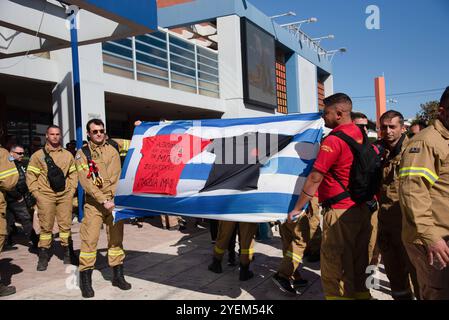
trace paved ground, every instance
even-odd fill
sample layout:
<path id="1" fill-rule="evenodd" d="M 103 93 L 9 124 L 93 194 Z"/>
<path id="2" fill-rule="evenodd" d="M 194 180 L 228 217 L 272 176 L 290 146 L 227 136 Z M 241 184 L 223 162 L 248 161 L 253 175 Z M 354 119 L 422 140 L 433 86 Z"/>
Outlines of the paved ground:
<path id="1" fill-rule="evenodd" d="M 305 279 L 309 280 L 309 285 L 300 296 L 291 298 L 283 294 L 273 283 L 271 278 L 279 264 L 282 256 L 281 243 L 278 233 L 274 230 L 274 238 L 265 243 L 257 242 L 255 247 L 256 253 L 252 268 L 256 276 L 247 282 L 239 282 L 238 277 L 238 267 L 230 267 L 223 263 L 224 270 L 223 274 L 214 274 L 206 269 L 211 260 L 212 246 L 209 233 L 205 228 L 197 227 L 189 219 L 188 228 L 182 232 L 165 230 L 161 228 L 156 219 L 148 219 L 141 228 L 129 224 L 125 225 L 125 239 L 124 244 L 127 255 L 125 262 L 125 275 L 134 288 L 129 291 L 122 291 L 110 285 L 111 271 L 107 264 L 105 230 L 101 235 L 97 268 L 93 275 L 93 284 L 96 294 L 94 299 L 146 299 L 159 300 L 166 299 L 181 300 L 188 299 L 197 300 L 238 299 L 257 300 L 261 299 L 272 300 L 288 299 L 305 300 L 320 300 L 324 298 L 322 292 L 320 280 L 319 263 L 305 263 L 302 273 Z M 22 243 L 15 244 L 16 249 L 2 252 L 0 263 L 0 272 L 4 283 L 16 285 L 17 294 L 2 299 L 83 299 L 77 286 L 76 267 L 62 264 L 62 251 L 58 239 L 53 246 L 55 253 L 50 261 L 48 270 L 44 272 L 36 272 L 37 256 L 29 252 L 22 237 L 18 236 L 15 240 Z M 388 284 L 380 264 L 379 282 L 380 290 L 371 290 L 375 299 L 390 299 Z M 73 230 L 75 251 L 79 252 L 79 224 L 75 223 Z"/>

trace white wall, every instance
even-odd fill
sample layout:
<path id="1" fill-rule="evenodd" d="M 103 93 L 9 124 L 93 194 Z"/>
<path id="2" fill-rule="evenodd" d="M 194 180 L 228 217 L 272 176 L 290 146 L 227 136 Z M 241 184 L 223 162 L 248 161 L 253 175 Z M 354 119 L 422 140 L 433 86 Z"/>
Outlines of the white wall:
<path id="1" fill-rule="evenodd" d="M 300 98 L 299 109 L 300 113 L 309 113 L 318 111 L 317 74 L 317 67 L 313 64 L 300 56 L 298 56 L 299 76 Z"/>
<path id="2" fill-rule="evenodd" d="M 105 92 L 103 66 L 102 49 L 101 43 L 85 46 L 79 47 L 80 65 L 81 91 L 82 119 L 83 127 L 91 118 L 101 118 L 106 124 L 105 99 Z"/>
<path id="3" fill-rule="evenodd" d="M 254 117 L 272 115 L 273 113 L 265 111 L 264 109 L 249 105 L 245 105 L 243 98 L 243 87 L 242 58 L 241 48 L 240 17 L 234 15 L 223 17 L 217 18 L 217 33 L 218 39 L 219 63 L 220 98 L 224 100 L 225 108 L 224 118 Z"/>
<path id="4" fill-rule="evenodd" d="M 79 59 L 81 87 L 82 129 L 90 118 L 99 118 L 105 121 L 105 103 L 101 43 L 79 47 Z M 64 143 L 76 138 L 75 125 L 72 62 L 71 49 L 64 49 L 51 52 L 51 59 L 58 63 L 58 84 L 53 91 L 53 113 L 54 123 L 62 127 Z M 83 139 L 86 139 L 85 129 L 83 129 Z"/>
<path id="5" fill-rule="evenodd" d="M 333 94 L 334 94 L 333 79 L 333 75 L 329 75 L 327 79 L 324 82 L 324 89 L 325 97 L 327 97 Z"/>
<path id="6" fill-rule="evenodd" d="M 58 65 L 54 61 L 36 56 L 30 55 L 29 57 L 25 56 L 13 58 L 0 59 L 0 74 L 4 74 L 28 78 L 52 82 L 58 82 Z"/>

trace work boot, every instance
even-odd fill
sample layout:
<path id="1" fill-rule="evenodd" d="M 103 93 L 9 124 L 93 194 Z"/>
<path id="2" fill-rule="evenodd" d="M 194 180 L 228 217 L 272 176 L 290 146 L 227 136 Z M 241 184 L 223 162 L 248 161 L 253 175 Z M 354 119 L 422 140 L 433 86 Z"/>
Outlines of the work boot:
<path id="1" fill-rule="evenodd" d="M 236 260 L 236 256 L 235 251 L 230 251 L 228 257 L 228 266 L 235 266 L 237 265 Z"/>
<path id="2" fill-rule="evenodd" d="M 30 236 L 29 238 L 32 244 L 31 247 L 31 249 L 36 250 L 38 249 L 39 237 L 35 232 L 34 229 L 31 232 Z"/>
<path id="3" fill-rule="evenodd" d="M 217 259 L 214 256 L 212 264 L 209 265 L 208 268 L 211 271 L 215 273 L 221 273 L 223 272 L 222 269 L 221 261 Z"/>
<path id="4" fill-rule="evenodd" d="M 77 263 L 78 258 L 77 258 L 73 248 L 73 242 L 70 241 L 68 246 L 65 246 L 64 249 L 64 254 L 63 263 L 65 264 L 69 264 L 76 265 Z"/>
<path id="5" fill-rule="evenodd" d="M 0 297 L 8 296 L 16 293 L 16 288 L 13 286 L 5 286 L 5 285 L 0 283 Z"/>
<path id="6" fill-rule="evenodd" d="M 94 297 L 94 291 L 92 287 L 92 275 L 93 269 L 89 269 L 84 271 L 80 271 L 79 276 L 80 274 L 80 288 L 82 295 L 82 297 L 86 298 L 90 298 Z"/>
<path id="7" fill-rule="evenodd" d="M 293 288 L 289 280 L 280 276 L 278 273 L 277 273 L 273 275 L 272 279 L 274 283 L 278 286 L 281 291 L 290 295 L 295 296 L 297 295 L 297 291 Z"/>
<path id="8" fill-rule="evenodd" d="M 46 270 L 48 266 L 49 254 L 49 249 L 45 248 L 39 248 L 39 258 L 37 267 L 37 271 L 44 271 Z"/>
<path id="9" fill-rule="evenodd" d="M 300 275 L 299 269 L 296 269 L 294 273 L 294 279 L 292 284 L 294 289 L 298 290 L 299 289 L 306 287 L 307 287 L 308 283 L 308 280 L 302 278 L 301 273 Z"/>
<path id="10" fill-rule="evenodd" d="M 131 284 L 126 281 L 124 277 L 123 270 L 123 265 L 113 266 L 113 274 L 112 285 L 118 287 L 122 290 L 130 290 L 131 288 Z"/>
<path id="11" fill-rule="evenodd" d="M 240 264 L 240 271 L 239 280 L 242 281 L 246 281 L 250 279 L 254 276 L 254 274 L 253 272 L 249 270 L 249 265 L 243 266 L 245 265 Z"/>

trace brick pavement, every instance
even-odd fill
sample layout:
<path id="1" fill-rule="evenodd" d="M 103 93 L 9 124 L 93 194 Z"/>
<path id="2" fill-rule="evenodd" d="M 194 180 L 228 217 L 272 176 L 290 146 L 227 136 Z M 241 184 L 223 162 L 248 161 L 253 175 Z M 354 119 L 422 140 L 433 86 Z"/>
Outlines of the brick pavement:
<path id="1" fill-rule="evenodd" d="M 250 300 L 279 300 L 283 299 L 302 300 L 323 300 L 320 280 L 319 263 L 305 263 L 302 273 L 305 279 L 309 280 L 309 285 L 300 296 L 291 298 L 285 295 L 273 284 L 271 277 L 276 271 L 282 256 L 281 243 L 278 233 L 274 231 L 274 238 L 263 243 L 257 242 L 255 247 L 256 253 L 252 267 L 256 277 L 246 282 L 240 282 L 238 267 L 227 267 L 225 255 L 222 274 L 214 274 L 206 269 L 211 260 L 212 248 L 209 232 L 205 229 L 196 227 L 193 220 L 189 219 L 188 228 L 182 232 L 165 230 L 160 227 L 159 219 L 155 218 L 143 223 L 142 229 L 129 224 L 125 224 L 125 238 L 124 245 L 127 255 L 125 262 L 125 275 L 133 287 L 131 291 L 123 291 L 111 286 L 111 269 L 107 266 L 106 251 L 106 235 L 104 229 L 101 235 L 96 268 L 93 274 L 93 286 L 96 294 L 94 299 L 143 299 L 160 300 L 165 299 L 182 300 L 186 299 L 203 300 L 245 299 Z M 15 239 L 20 242 L 14 246 L 18 249 L 2 252 L 0 259 L 0 271 L 4 282 L 13 284 L 17 289 L 17 294 L 2 299 L 41 299 L 45 300 L 64 299 L 82 299 L 80 292 L 76 285 L 76 267 L 62 264 L 62 252 L 58 238 L 53 246 L 55 253 L 51 259 L 47 272 L 36 272 L 37 255 L 30 253 L 24 243 L 23 236 Z M 390 299 L 387 278 L 380 272 L 380 290 L 372 291 L 373 296 L 378 299 Z M 79 223 L 73 225 L 73 235 L 75 251 L 79 252 Z"/>

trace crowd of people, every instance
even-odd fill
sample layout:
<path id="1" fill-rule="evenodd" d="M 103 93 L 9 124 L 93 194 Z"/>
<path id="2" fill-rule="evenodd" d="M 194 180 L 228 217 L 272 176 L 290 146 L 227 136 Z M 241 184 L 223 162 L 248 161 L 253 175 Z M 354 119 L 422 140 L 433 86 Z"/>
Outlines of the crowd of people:
<path id="1" fill-rule="evenodd" d="M 320 261 L 322 287 L 326 300 L 350 299 L 367 300 L 372 298 L 367 282 L 369 266 L 383 262 L 391 288 L 391 296 L 398 300 L 425 299 L 449 299 L 449 216 L 445 210 L 449 203 L 449 86 L 441 97 L 438 117 L 425 129 L 426 124 L 418 123 L 407 132 L 402 114 L 393 110 L 385 112 L 380 118 L 380 138 L 371 142 L 368 138 L 368 119 L 364 114 L 352 112 L 352 101 L 346 94 L 338 93 L 324 99 L 323 118 L 327 127 L 333 130 L 322 140 L 316 160 L 293 209 L 279 229 L 282 240 L 283 259 L 272 279 L 279 289 L 293 297 L 309 284 L 301 275 L 300 267 L 305 257 L 310 261 Z M 114 197 L 121 171 L 121 162 L 129 147 L 129 140 L 108 139 L 103 121 L 93 118 L 86 125 L 88 141 L 77 151 L 73 140 L 63 148 L 61 144 L 61 129 L 53 124 L 47 128 L 45 146 L 32 154 L 28 164 L 24 162 L 24 147 L 14 143 L 8 150 L 0 147 L 0 252 L 14 225 L 6 221 L 17 221 L 22 225 L 24 233 L 38 250 L 37 272 L 47 270 L 52 245 L 55 221 L 58 227 L 60 243 L 64 250 L 63 263 L 79 265 L 81 295 L 86 298 L 93 297 L 92 275 L 97 255 L 97 243 L 104 223 L 108 237 L 108 262 L 113 271 L 112 285 L 124 290 L 131 290 L 131 285 L 124 277 L 125 252 L 123 247 L 124 221 L 113 223 Z M 258 229 L 258 224 L 242 222 L 210 221 L 210 227 L 214 244 L 212 262 L 207 268 L 212 272 L 221 274 L 223 257 L 228 249 L 228 264 L 236 265 L 235 241 L 238 234 L 239 243 L 240 281 L 247 281 L 255 275 L 249 268 L 254 256 L 254 239 Z M 76 255 L 73 246 L 71 229 L 78 182 L 85 191 L 84 216 L 80 228 L 80 253 Z M 0 284 L 0 296 L 15 294 L 15 287 Z M 33 216 L 37 217 L 40 230 L 38 236 L 33 227 Z"/>

